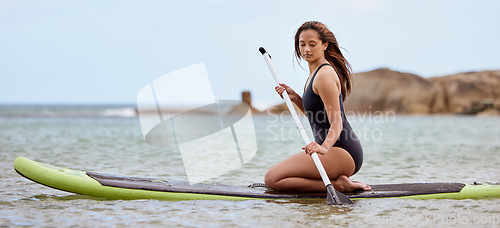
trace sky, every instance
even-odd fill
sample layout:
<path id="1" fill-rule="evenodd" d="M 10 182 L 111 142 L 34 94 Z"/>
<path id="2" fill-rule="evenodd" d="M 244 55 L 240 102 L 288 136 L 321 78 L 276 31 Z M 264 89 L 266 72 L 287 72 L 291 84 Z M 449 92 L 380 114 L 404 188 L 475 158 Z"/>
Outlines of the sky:
<path id="1" fill-rule="evenodd" d="M 471 71 L 500 70 L 500 28 L 500 0 L 407 0 L 379 0 L 271 1 L 189 0 L 185 1 L 75 0 L 0 0 L 0 104 L 136 104 L 139 90 L 161 76 L 195 64 L 204 63 L 216 99 L 239 99 L 243 90 L 251 90 L 253 103 L 259 108 L 282 102 L 274 90 L 274 81 L 258 49 L 261 45 L 271 54 L 273 63 L 282 80 L 300 92 L 309 72 L 301 68 L 294 58 L 293 38 L 296 30 L 304 21 L 317 20 L 323 22 L 333 31 L 355 73 L 384 67 L 425 77 L 432 77 Z M 180 91 L 190 86 L 189 82 L 176 82 Z M 183 97 L 204 95 L 200 94 L 179 94 L 178 100 L 182 102 Z M 302 62 L 302 66 L 307 70 L 307 63 Z"/>

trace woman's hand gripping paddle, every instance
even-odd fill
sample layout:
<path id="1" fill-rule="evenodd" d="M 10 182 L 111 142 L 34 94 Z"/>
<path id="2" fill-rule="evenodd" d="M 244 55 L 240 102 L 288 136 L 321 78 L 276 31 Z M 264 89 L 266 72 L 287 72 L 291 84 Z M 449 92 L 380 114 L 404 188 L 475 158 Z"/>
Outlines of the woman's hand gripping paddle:
<path id="1" fill-rule="evenodd" d="M 334 189 L 321 162 L 317 153 L 313 153 L 311 156 L 317 168 L 326 187 L 327 194 L 327 198 L 326 200 L 327 204 L 353 204 L 353 201 L 343 194 Z M 285 89 L 282 95 L 291 114 L 296 123 L 299 130 L 307 146 L 311 141 L 308 136 L 305 129 L 302 124 Z M 262 54 L 278 86 L 281 82 L 273 65 L 272 64 L 270 55 L 266 51 L 263 47 L 260 47 L 259 50 Z"/>

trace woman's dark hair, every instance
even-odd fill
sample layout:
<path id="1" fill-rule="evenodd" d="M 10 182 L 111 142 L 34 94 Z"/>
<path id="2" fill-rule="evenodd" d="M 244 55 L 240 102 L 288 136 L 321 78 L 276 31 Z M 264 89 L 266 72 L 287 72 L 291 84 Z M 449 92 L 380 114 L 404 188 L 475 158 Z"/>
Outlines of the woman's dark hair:
<path id="1" fill-rule="evenodd" d="M 334 35 L 323 23 L 316 21 L 308 21 L 301 25 L 297 31 L 295 37 L 295 53 L 298 63 L 302 57 L 300 52 L 299 43 L 299 37 L 302 31 L 311 29 L 316 31 L 319 33 L 319 37 L 323 43 L 328 43 L 327 49 L 324 52 L 325 58 L 334 68 L 339 77 L 341 85 L 341 90 L 344 101 L 351 90 L 351 85 L 352 75 L 351 66 L 341 52 L 338 44 L 336 39 Z"/>

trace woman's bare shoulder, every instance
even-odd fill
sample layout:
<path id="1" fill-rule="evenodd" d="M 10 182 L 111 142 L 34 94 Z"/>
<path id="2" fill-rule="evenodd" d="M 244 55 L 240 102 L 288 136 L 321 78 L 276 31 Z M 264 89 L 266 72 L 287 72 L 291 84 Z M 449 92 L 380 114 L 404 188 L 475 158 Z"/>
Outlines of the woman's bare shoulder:
<path id="1" fill-rule="evenodd" d="M 322 67 L 318 72 L 315 79 L 315 82 L 320 82 L 317 84 L 323 84 L 336 83 L 334 84 L 340 83 L 340 82 L 339 78 L 333 67 L 327 66 L 328 67 L 324 66 L 326 67 Z"/>

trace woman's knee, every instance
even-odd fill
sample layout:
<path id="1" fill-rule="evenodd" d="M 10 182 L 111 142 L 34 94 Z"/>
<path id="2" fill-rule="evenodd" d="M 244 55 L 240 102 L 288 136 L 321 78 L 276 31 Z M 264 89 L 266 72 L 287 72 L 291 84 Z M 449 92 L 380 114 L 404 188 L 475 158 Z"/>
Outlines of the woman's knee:
<path id="1" fill-rule="evenodd" d="M 265 176 L 265 182 L 266 186 L 273 190 L 280 191 L 285 191 L 289 190 L 289 186 L 288 186 L 290 182 L 284 180 L 287 178 L 280 175 L 280 170 L 271 168 L 267 172 Z"/>
<path id="2" fill-rule="evenodd" d="M 278 181 L 276 177 L 276 176 L 273 171 L 273 167 L 271 167 L 266 173 L 264 180 L 265 184 L 270 188 L 275 190 L 276 184 Z"/>

